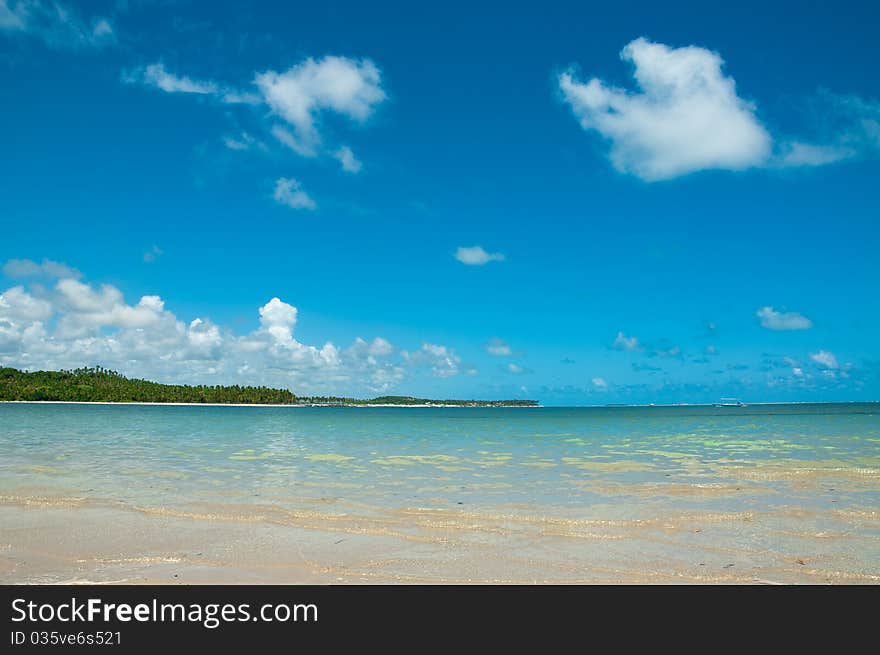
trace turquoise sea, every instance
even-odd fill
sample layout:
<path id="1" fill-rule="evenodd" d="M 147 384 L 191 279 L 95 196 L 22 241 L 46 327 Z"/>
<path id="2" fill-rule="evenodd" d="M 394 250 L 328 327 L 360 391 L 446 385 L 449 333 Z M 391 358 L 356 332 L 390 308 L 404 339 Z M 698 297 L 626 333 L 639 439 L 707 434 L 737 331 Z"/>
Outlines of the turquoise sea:
<path id="1" fill-rule="evenodd" d="M 521 517 L 532 525 L 566 525 L 568 531 L 603 529 L 609 537 L 633 537 L 625 528 L 662 520 L 681 527 L 681 518 L 756 516 L 766 531 L 716 534 L 716 546 L 743 537 L 765 549 L 783 548 L 792 535 L 855 535 L 855 541 L 816 540 L 811 552 L 853 560 L 846 570 L 869 576 L 880 572 L 880 403 L 757 405 L 741 407 L 453 408 L 347 408 L 102 405 L 0 403 L 0 495 L 6 504 L 26 506 L 55 499 L 197 517 L 277 513 L 296 518 L 321 506 L 308 525 L 316 530 L 343 517 L 377 521 L 403 510 L 417 513 L 440 512 L 449 519 L 449 531 L 466 529 L 467 521 L 497 528 L 500 537 Z"/>

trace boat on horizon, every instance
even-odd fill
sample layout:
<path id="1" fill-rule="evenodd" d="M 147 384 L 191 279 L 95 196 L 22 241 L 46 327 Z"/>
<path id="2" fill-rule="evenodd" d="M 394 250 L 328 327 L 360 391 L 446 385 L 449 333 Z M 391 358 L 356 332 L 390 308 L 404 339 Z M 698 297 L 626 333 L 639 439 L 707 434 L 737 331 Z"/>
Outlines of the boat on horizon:
<path id="1" fill-rule="evenodd" d="M 715 407 L 744 407 L 747 405 L 738 399 L 732 398 L 722 398 L 721 402 L 712 404 Z"/>

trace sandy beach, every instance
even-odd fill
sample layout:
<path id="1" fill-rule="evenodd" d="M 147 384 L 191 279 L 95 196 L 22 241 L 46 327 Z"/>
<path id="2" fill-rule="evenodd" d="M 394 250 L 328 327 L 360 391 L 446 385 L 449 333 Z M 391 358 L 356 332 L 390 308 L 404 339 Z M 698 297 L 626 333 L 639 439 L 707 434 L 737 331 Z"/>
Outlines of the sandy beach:
<path id="1" fill-rule="evenodd" d="M 136 506 L 122 500 L 87 500 L 73 498 L 5 497 L 0 499 L 0 579 L 5 583 L 159 583 L 163 584 L 268 583 L 618 583 L 880 584 L 876 562 L 852 556 L 854 552 L 876 550 L 863 530 L 880 531 L 880 513 L 839 510 L 820 515 L 798 512 L 662 513 L 649 518 L 565 518 L 527 512 L 500 514 L 484 511 L 402 508 L 381 515 L 322 510 L 319 498 L 312 510 L 290 511 L 269 503 L 257 507 L 220 504 L 182 510 Z M 766 543 L 777 538 L 786 544 L 783 549 L 767 549 Z"/>

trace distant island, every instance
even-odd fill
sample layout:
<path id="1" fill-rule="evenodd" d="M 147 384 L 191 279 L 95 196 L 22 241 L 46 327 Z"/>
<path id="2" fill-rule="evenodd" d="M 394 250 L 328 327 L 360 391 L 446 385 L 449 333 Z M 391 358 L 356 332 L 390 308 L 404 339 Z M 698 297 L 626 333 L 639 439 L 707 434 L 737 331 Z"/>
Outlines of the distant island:
<path id="1" fill-rule="evenodd" d="M 231 404 L 325 406 L 449 406 L 472 407 L 537 407 L 538 400 L 437 400 L 403 396 L 385 396 L 369 399 L 362 399 L 328 396 L 297 396 L 289 390 L 266 387 L 231 385 L 170 385 L 139 379 L 130 379 L 114 371 L 98 367 L 71 370 L 26 372 L 13 368 L 0 368 L 0 401 L 26 401 L 144 403 Z"/>

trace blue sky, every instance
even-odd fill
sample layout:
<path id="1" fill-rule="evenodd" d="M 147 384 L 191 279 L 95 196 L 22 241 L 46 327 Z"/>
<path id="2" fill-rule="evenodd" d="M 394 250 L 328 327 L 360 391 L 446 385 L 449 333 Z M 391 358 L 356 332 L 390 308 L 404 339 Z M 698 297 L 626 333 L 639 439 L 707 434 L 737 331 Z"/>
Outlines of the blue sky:
<path id="1" fill-rule="evenodd" d="M 32 369 L 102 364 L 127 373 L 167 381 L 273 384 L 302 393 L 405 393 L 442 397 L 529 397 L 552 403 L 749 401 L 880 399 L 878 174 L 880 170 L 880 85 L 876 31 L 880 10 L 867 3 L 838 4 L 832 9 L 798 3 L 741 3 L 714 14 L 698 3 L 638 4 L 616 10 L 604 4 L 548 2 L 537 8 L 448 3 L 431 7 L 372 3 L 270 4 L 0 0 L 0 81 L 3 89 L 0 172 L 0 364 Z"/>

